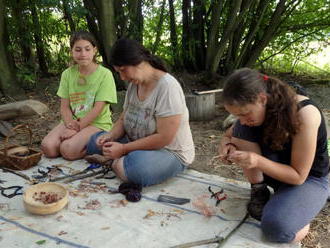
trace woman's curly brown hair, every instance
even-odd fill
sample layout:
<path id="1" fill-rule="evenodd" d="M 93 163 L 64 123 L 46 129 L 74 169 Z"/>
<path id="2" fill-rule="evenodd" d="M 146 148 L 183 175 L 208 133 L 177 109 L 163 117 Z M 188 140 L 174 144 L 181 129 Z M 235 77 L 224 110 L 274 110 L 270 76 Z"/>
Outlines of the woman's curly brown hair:
<path id="1" fill-rule="evenodd" d="M 226 81 L 223 91 L 223 101 L 225 105 L 229 105 L 242 106 L 255 103 L 259 94 L 263 92 L 267 94 L 266 116 L 263 125 L 263 142 L 270 145 L 273 150 L 281 150 L 284 144 L 298 132 L 300 124 L 298 117 L 298 108 L 296 94 L 294 90 L 290 86 L 278 79 L 260 74 L 258 71 L 247 68 L 241 68 L 230 75 Z"/>

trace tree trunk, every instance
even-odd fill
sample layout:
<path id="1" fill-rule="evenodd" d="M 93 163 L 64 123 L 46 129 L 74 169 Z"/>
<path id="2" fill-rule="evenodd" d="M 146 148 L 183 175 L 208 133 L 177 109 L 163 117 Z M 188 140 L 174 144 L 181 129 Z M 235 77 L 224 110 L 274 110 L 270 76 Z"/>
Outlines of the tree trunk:
<path id="1" fill-rule="evenodd" d="M 29 26 L 26 14 L 23 10 L 24 10 L 28 7 L 25 2 L 17 0 L 12 2 L 12 15 L 16 25 L 18 33 L 17 34 L 18 42 L 22 52 L 22 57 L 24 61 L 28 66 L 30 68 L 33 70 L 35 69 L 35 62 L 34 64 L 35 59 L 32 53 L 32 46 L 31 42 L 32 38 L 29 31 Z M 22 25 L 20 24 L 24 23 L 27 25 Z"/>
<path id="2" fill-rule="evenodd" d="M 169 4 L 170 22 L 170 33 L 171 47 L 172 55 L 174 63 L 174 67 L 177 68 L 181 68 L 182 66 L 182 62 L 180 58 L 179 57 L 179 52 L 177 35 L 176 22 L 175 17 L 175 13 L 173 4 L 173 0 L 169 0 L 168 2 Z"/>
<path id="3" fill-rule="evenodd" d="M 116 28 L 115 23 L 114 4 L 114 0 L 105 1 L 101 0 L 98 0 L 100 6 L 98 10 L 99 12 L 99 27 L 100 35 L 102 39 L 102 44 L 104 48 L 105 52 L 106 60 L 106 65 L 110 65 L 110 50 L 112 46 L 116 40 Z"/>
<path id="4" fill-rule="evenodd" d="M 131 0 L 129 1 L 128 2 L 129 16 L 130 22 L 129 29 L 129 33 L 130 37 L 138 41 L 142 44 L 143 42 L 143 24 L 142 5 L 142 0 Z"/>
<path id="5" fill-rule="evenodd" d="M 204 70 L 205 68 L 205 43 L 204 28 L 205 24 L 204 17 L 206 15 L 205 6 L 205 1 L 199 0 L 194 0 L 193 3 L 193 21 L 192 30 L 193 36 L 194 54 L 193 58 L 194 56 L 195 63 L 199 71 L 200 70 Z"/>
<path id="6" fill-rule="evenodd" d="M 123 0 L 115 0 L 114 3 L 114 7 L 115 17 L 117 29 L 117 37 L 120 38 L 125 36 L 129 36 L 127 35 L 128 31 L 127 26 L 128 26 L 127 21 L 128 23 L 128 19 L 125 15 L 124 9 L 123 6 Z"/>
<path id="7" fill-rule="evenodd" d="M 163 0 L 161 6 L 161 11 L 159 17 L 159 19 L 156 32 L 156 37 L 152 48 L 152 52 L 154 55 L 158 47 L 161 35 L 162 35 L 162 31 L 164 19 L 164 15 L 166 0 Z"/>
<path id="8" fill-rule="evenodd" d="M 263 50 L 269 43 L 274 37 L 275 34 L 281 22 L 281 17 L 282 15 L 285 11 L 287 7 L 285 4 L 287 0 L 280 0 L 278 3 L 276 8 L 266 29 L 264 30 L 260 30 L 259 28 L 259 32 L 262 31 L 264 35 L 261 36 L 261 38 L 255 41 L 250 53 L 246 55 L 245 59 L 244 63 L 243 61 L 244 66 L 250 67 L 254 65 L 257 59 L 260 55 Z"/>
<path id="9" fill-rule="evenodd" d="M 114 8 L 114 0 L 102 1 L 104 0 L 84 0 L 84 4 L 86 8 L 89 12 L 86 16 L 89 30 L 94 35 L 97 40 L 98 44 L 98 48 L 103 59 L 103 63 L 106 67 L 110 68 L 110 58 L 109 60 L 111 46 L 113 45 L 117 38 L 116 31 L 116 20 Z M 126 89 L 124 82 L 118 79 L 115 73 L 114 77 L 115 77 L 117 89 Z"/>
<path id="10" fill-rule="evenodd" d="M 2 93 L 5 95 L 13 96 L 13 97 L 17 96 L 21 96 L 24 94 L 22 90 L 22 89 L 19 88 L 17 79 L 14 72 L 12 67 L 9 61 L 9 56 L 7 48 L 8 47 L 8 43 L 6 42 L 6 38 L 7 34 L 5 24 L 5 10 L 4 1 L 0 0 L 0 85 Z"/>
<path id="11" fill-rule="evenodd" d="M 108 67 L 110 62 L 109 59 L 111 46 L 113 45 L 117 38 L 116 35 L 115 16 L 114 9 L 114 0 L 103 1 L 101 0 L 84 0 L 84 6 L 90 11 L 87 15 L 87 20 L 89 29 L 94 35 L 98 42 L 100 54 L 102 55 L 104 65 Z"/>
<path id="12" fill-rule="evenodd" d="M 41 73 L 45 76 L 49 75 L 48 70 L 48 68 L 45 54 L 44 43 L 42 39 L 42 33 L 38 15 L 38 13 L 35 2 L 31 0 L 29 0 L 30 7 L 32 16 L 33 26 L 33 34 L 36 46 L 36 50 L 40 68 Z"/>
<path id="13" fill-rule="evenodd" d="M 196 67 L 195 62 L 194 64 L 193 47 L 193 43 L 192 45 L 193 39 L 191 27 L 192 26 L 191 15 L 191 1 L 189 0 L 183 0 L 182 3 L 182 49 L 183 61 L 185 68 L 189 71 L 195 71 Z"/>
<path id="14" fill-rule="evenodd" d="M 212 8 L 211 13 L 211 21 L 209 30 L 208 34 L 208 38 L 206 54 L 206 60 L 205 64 L 206 68 L 210 68 L 213 60 L 214 60 L 214 56 L 216 53 L 217 46 L 218 42 L 217 41 L 219 34 L 220 17 L 224 6 L 224 1 L 222 0 L 213 0 L 211 4 L 210 8 Z"/>
<path id="15" fill-rule="evenodd" d="M 245 39 L 242 47 L 239 54 L 238 58 L 235 59 L 234 70 L 243 66 L 242 61 L 245 56 L 246 56 L 259 29 L 266 10 L 269 5 L 270 1 L 271 0 L 261 0 L 258 5 L 256 12 L 252 21 L 250 25 L 249 26 L 249 30 Z"/>
<path id="16" fill-rule="evenodd" d="M 64 19 L 67 20 L 67 21 L 69 25 L 71 33 L 72 32 L 76 31 L 75 23 L 74 23 L 71 12 L 71 8 L 70 8 L 68 0 L 63 0 L 62 8 L 63 6 Z"/>

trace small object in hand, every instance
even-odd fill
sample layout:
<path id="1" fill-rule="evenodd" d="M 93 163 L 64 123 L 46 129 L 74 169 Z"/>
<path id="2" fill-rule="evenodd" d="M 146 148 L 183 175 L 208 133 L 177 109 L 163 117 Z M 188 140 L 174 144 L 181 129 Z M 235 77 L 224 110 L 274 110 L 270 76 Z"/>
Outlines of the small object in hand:
<path id="1" fill-rule="evenodd" d="M 142 186 L 138 184 L 130 183 L 123 183 L 119 185 L 118 192 L 125 195 L 126 196 L 126 200 L 131 202 L 135 202 L 140 201 L 141 197 Z"/>

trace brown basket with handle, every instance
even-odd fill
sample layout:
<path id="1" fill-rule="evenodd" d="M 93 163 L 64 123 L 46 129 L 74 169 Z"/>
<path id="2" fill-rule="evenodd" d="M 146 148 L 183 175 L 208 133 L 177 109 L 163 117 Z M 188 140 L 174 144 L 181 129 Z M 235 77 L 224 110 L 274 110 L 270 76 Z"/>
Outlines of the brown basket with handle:
<path id="1" fill-rule="evenodd" d="M 23 124 L 24 125 L 19 125 L 13 128 L 10 135 L 6 136 L 4 140 L 4 148 L 0 150 L 0 168 L 4 167 L 16 170 L 25 170 L 30 168 L 36 165 L 40 161 L 42 154 L 41 152 L 35 149 L 31 148 L 32 142 L 32 131 L 28 126 Z M 28 142 L 27 146 L 18 145 L 9 143 L 9 138 L 15 135 L 13 134 L 25 134 L 28 138 Z"/>

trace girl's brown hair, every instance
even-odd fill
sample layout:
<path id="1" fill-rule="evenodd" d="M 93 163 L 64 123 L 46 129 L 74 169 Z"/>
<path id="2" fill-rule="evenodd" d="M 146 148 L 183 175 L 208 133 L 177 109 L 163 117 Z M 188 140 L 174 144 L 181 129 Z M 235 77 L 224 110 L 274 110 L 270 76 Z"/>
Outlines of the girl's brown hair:
<path id="1" fill-rule="evenodd" d="M 70 45 L 71 51 L 73 48 L 75 43 L 80 40 L 85 40 L 90 42 L 94 48 L 96 47 L 97 49 L 97 43 L 95 38 L 90 32 L 84 31 L 77 31 L 72 34 L 70 38 Z M 92 61 L 96 62 L 96 53 Z"/>
<path id="2" fill-rule="evenodd" d="M 230 75 L 226 81 L 223 91 L 223 100 L 225 105 L 229 105 L 242 106 L 255 103 L 259 94 L 263 92 L 267 94 L 266 116 L 263 125 L 263 142 L 270 145 L 271 148 L 275 150 L 281 150 L 284 144 L 298 132 L 300 123 L 297 115 L 298 109 L 296 94 L 292 88 L 277 78 L 267 76 L 259 73 L 258 71 L 247 68 L 241 68 Z"/>

